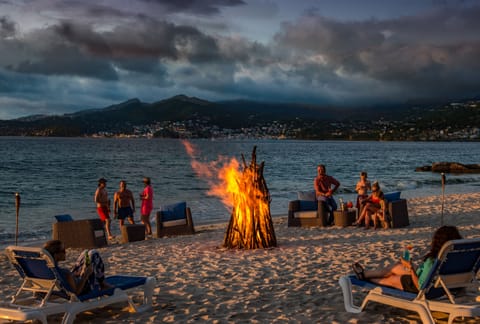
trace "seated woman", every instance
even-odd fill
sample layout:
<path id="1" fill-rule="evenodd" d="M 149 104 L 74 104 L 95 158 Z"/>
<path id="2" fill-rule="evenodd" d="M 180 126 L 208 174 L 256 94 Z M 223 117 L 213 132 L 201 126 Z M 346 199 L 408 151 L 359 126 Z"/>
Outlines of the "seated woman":
<path id="1" fill-rule="evenodd" d="M 78 295 L 84 294 L 94 290 L 98 290 L 111 288 L 112 286 L 105 282 L 104 267 L 104 262 L 96 250 L 87 250 L 78 257 L 75 265 L 72 271 L 59 267 L 61 274 L 70 287 L 71 291 Z M 61 261 L 65 261 L 66 257 L 66 253 L 64 245 L 60 240 L 50 240 L 44 244 L 43 248 L 48 251 L 53 258 L 56 264 Z"/>
<path id="2" fill-rule="evenodd" d="M 364 220 L 365 224 L 365 229 L 368 229 L 370 226 L 370 220 L 372 220 L 374 224 L 374 228 L 377 229 L 377 217 L 373 216 L 380 210 L 382 210 L 382 219 L 385 219 L 385 212 L 384 195 L 380 188 L 378 182 L 374 182 L 372 185 L 372 193 L 367 199 L 363 200 L 359 219 L 352 225 L 360 225 Z"/>
<path id="3" fill-rule="evenodd" d="M 371 184 L 369 180 L 367 178 L 367 172 L 363 171 L 360 174 L 360 179 L 357 183 L 355 189 L 357 192 L 356 208 L 360 211 L 360 209 L 362 201 L 368 198 L 368 191 L 371 190 Z"/>
<path id="4" fill-rule="evenodd" d="M 429 252 L 424 257 L 416 270 L 410 259 L 408 262 L 402 258 L 397 262 L 385 268 L 381 268 L 373 270 L 364 270 L 362 266 L 358 263 L 353 264 L 352 267 L 357 276 L 361 280 L 367 280 L 377 284 L 391 287 L 417 294 L 420 288 L 427 278 L 432 267 L 443 245 L 448 241 L 462 238 L 458 230 L 455 226 L 442 226 L 436 230 L 433 236 Z"/>

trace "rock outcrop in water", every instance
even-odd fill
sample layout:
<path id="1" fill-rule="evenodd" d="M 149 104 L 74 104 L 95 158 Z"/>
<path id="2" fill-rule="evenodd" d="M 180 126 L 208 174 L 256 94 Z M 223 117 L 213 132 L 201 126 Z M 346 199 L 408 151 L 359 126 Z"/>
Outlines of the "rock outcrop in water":
<path id="1" fill-rule="evenodd" d="M 435 162 L 430 166 L 426 166 L 418 167 L 414 170 L 418 172 L 427 171 L 442 173 L 480 173 L 480 164 L 464 164 L 456 162 Z"/>

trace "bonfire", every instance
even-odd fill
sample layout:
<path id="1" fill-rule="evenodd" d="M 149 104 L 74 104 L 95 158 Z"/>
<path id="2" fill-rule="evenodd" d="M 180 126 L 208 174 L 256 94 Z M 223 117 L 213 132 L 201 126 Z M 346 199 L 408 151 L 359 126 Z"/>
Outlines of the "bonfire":
<path id="1" fill-rule="evenodd" d="M 275 247 L 277 244 L 270 211 L 270 195 L 263 175 L 264 161 L 259 166 L 256 162 L 256 147 L 253 148 L 251 164 L 247 164 L 242 153 L 243 169 L 234 157 L 228 160 L 220 155 L 218 160 L 210 163 L 199 162 L 194 147 L 189 141 L 182 141 L 187 153 L 192 158 L 191 165 L 196 174 L 209 182 L 210 188 L 207 195 L 219 197 L 227 208 L 232 210 L 230 221 L 225 236 L 223 246 L 227 248 L 250 249 Z"/>
<path id="2" fill-rule="evenodd" d="M 229 248 L 250 249 L 275 247 L 277 244 L 270 210 L 270 194 L 265 180 L 263 176 L 264 162 L 259 165 L 256 162 L 256 147 L 254 147 L 252 154 L 252 160 L 248 166 L 242 153 L 243 167 L 243 172 L 233 169 L 227 169 L 225 175 L 225 181 L 227 185 L 226 191 L 231 194 L 233 204 L 231 218 L 225 236 L 223 246 Z"/>

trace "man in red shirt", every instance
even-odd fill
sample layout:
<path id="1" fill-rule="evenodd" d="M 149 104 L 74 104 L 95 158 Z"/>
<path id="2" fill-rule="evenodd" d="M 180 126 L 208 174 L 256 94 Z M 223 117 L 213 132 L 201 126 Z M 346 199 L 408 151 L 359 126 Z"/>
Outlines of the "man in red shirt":
<path id="1" fill-rule="evenodd" d="M 336 191 L 340 185 L 340 182 L 333 177 L 326 174 L 326 169 L 324 165 L 320 164 L 317 167 L 318 174 L 314 181 L 314 186 L 316 194 L 317 200 L 325 202 L 328 212 L 329 216 L 327 222 L 328 225 L 332 225 L 334 220 L 333 215 L 333 211 L 337 209 L 337 205 L 333 197 L 333 195 Z"/>

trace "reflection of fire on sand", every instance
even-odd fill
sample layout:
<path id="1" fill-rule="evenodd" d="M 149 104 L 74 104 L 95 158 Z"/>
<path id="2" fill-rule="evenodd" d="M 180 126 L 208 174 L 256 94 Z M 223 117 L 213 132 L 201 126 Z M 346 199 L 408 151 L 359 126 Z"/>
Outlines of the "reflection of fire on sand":
<path id="1" fill-rule="evenodd" d="M 231 172 L 231 176 L 228 178 L 229 190 L 233 196 L 233 208 L 231 217 L 224 240 L 224 246 L 228 248 L 236 248 L 251 249 L 275 247 L 277 244 L 270 212 L 270 195 L 263 175 L 264 161 L 258 166 L 256 162 L 256 147 L 254 147 L 252 154 L 252 159 L 249 166 L 246 163 L 242 153 L 243 167 L 243 172 Z"/>

